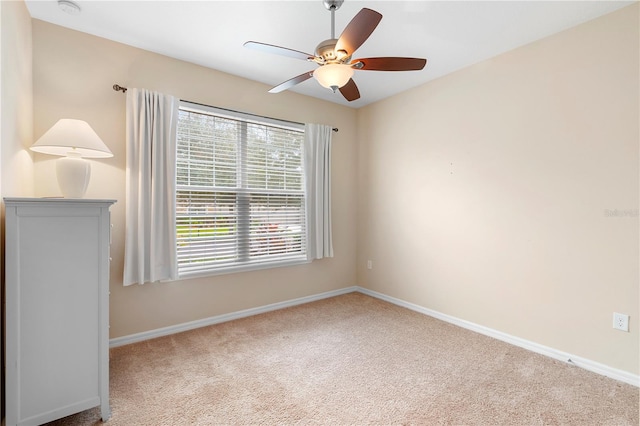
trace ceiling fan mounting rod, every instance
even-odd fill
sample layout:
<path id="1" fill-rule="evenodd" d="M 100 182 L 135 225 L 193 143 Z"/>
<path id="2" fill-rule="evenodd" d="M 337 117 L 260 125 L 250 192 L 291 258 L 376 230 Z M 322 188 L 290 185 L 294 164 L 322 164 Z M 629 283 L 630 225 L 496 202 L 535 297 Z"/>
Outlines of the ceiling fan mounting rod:
<path id="1" fill-rule="evenodd" d="M 331 11 L 331 38 L 334 39 L 335 37 L 335 8 L 332 8 Z"/>
<path id="2" fill-rule="evenodd" d="M 323 3 L 326 9 L 327 8 L 331 13 L 331 39 L 335 38 L 335 11 L 339 9 L 343 3 L 345 1 L 343 0 L 323 0 Z"/>

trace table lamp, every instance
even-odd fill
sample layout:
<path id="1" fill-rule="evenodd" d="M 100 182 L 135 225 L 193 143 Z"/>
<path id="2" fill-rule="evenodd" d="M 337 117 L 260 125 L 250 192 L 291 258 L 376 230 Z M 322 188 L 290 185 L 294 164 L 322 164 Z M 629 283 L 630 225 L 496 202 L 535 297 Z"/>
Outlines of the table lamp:
<path id="1" fill-rule="evenodd" d="M 87 122 L 74 119 L 61 119 L 45 133 L 29 148 L 33 151 L 53 155 L 64 156 L 56 161 L 56 171 L 58 183 L 64 198 L 82 198 L 86 191 L 90 178 L 90 163 L 83 158 L 106 158 L 113 157 L 112 153 Z"/>

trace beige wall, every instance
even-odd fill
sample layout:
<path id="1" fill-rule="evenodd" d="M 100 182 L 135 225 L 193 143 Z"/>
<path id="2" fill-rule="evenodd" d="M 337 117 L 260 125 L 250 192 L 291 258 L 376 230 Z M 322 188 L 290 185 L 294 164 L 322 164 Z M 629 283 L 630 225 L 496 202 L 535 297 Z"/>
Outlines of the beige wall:
<path id="1" fill-rule="evenodd" d="M 33 142 L 32 83 L 32 49 L 31 18 L 23 1 L 1 1 L 0 5 L 1 13 L 1 71 L 0 76 L 1 112 L 0 135 L 1 139 L 0 150 L 0 193 L 4 196 L 32 196 L 34 191 L 33 162 L 30 151 L 27 149 Z"/>
<path id="2" fill-rule="evenodd" d="M 639 16 L 637 3 L 609 15 L 478 64 L 358 111 L 359 169 L 358 283 L 362 286 L 446 314 L 636 374 L 639 370 L 639 231 L 638 222 L 639 194 Z M 629 334 L 612 329 L 613 311 L 631 315 Z M 366 270 L 366 259 L 373 260 L 373 270 Z"/>
<path id="3" fill-rule="evenodd" d="M 292 93 L 269 94 L 265 85 L 60 27 L 33 20 L 34 137 L 39 137 L 61 117 L 76 118 L 88 121 L 113 152 L 115 158 L 92 161 L 92 178 L 86 197 L 118 199 L 112 210 L 112 221 L 115 227 L 112 248 L 111 286 L 111 334 L 112 338 L 338 289 L 356 285 L 355 259 L 356 251 L 356 110 Z M 125 193 L 125 94 L 111 90 L 114 83 L 164 92 L 186 100 L 294 121 L 330 124 L 340 129 L 333 139 L 333 177 L 334 258 L 317 261 L 307 265 L 172 282 L 122 287 Z M 59 196 L 53 165 L 54 159 L 37 154 L 35 170 L 37 196 Z"/>

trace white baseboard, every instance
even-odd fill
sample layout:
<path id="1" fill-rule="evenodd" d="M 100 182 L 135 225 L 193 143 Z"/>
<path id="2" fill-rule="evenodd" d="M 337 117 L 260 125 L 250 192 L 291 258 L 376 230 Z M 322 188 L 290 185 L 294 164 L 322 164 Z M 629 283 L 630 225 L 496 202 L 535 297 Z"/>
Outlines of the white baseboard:
<path id="1" fill-rule="evenodd" d="M 598 374 L 636 386 L 640 388 L 640 376 L 621 370 L 584 358 L 561 351 L 477 324 L 448 315 L 371 290 L 357 286 L 352 286 L 341 289 L 253 308 L 162 328 L 112 339 L 110 341 L 110 347 L 112 348 L 216 324 L 260 314 L 354 292 L 359 292 L 370 296 L 435 318 L 461 327 L 549 357 L 580 367 Z"/>
<path id="2" fill-rule="evenodd" d="M 258 307 L 216 316 L 148 331 L 125 336 L 111 339 L 109 343 L 110 348 L 126 345 L 164 336 L 182 332 L 198 328 L 225 322 L 273 311 L 320 300 L 340 295 L 358 291 L 358 287 L 355 286 L 322 293 Z"/>
<path id="3" fill-rule="evenodd" d="M 580 367 L 587 370 L 616 380 L 640 387 L 640 376 L 621 370 L 584 358 L 577 356 L 517 337 L 483 326 L 410 303 L 384 294 L 361 287 L 357 287 L 357 291 L 362 293 L 388 302 L 435 318 L 505 342 L 531 351 L 546 356 Z"/>

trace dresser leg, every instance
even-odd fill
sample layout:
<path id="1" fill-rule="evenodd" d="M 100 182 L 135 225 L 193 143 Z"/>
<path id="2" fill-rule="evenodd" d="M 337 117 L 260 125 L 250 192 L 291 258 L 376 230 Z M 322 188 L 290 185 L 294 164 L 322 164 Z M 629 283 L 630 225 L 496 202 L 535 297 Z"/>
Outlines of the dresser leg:
<path id="1" fill-rule="evenodd" d="M 111 417 L 111 411 L 110 407 L 108 403 L 101 405 L 101 416 L 102 422 L 107 422 Z"/>

